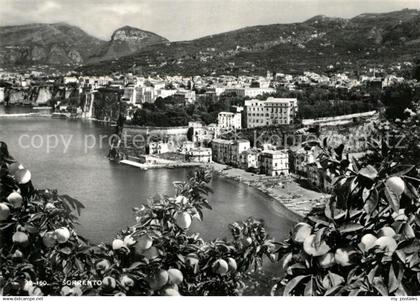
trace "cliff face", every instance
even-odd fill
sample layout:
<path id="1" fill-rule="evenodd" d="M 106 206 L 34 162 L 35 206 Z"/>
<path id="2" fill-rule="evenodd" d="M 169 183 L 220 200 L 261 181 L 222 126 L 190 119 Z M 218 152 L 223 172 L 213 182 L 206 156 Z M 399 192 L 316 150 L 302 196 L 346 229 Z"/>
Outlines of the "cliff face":
<path id="1" fill-rule="evenodd" d="M 169 41 L 168 40 L 156 34 L 136 28 L 128 26 L 126 26 L 116 30 L 112 35 L 111 39 L 103 48 L 99 53 L 91 57 L 89 61 L 97 61 L 114 59 L 135 53 L 148 46 L 165 43 Z"/>
<path id="2" fill-rule="evenodd" d="M 48 103 L 51 99 L 52 98 L 52 94 L 50 88 L 46 87 L 40 87 L 38 91 L 38 94 L 36 100 L 36 104 L 40 105 L 44 105 Z"/>

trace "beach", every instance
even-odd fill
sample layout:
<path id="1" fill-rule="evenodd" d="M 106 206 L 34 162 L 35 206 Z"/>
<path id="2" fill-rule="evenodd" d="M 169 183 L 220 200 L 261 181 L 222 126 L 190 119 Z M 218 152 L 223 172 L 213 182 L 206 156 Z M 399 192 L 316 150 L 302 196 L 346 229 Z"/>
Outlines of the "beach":
<path id="1" fill-rule="evenodd" d="M 293 176 L 274 177 L 263 175 L 254 174 L 241 169 L 231 167 L 221 164 L 213 162 L 210 166 L 217 173 L 222 176 L 253 187 L 263 192 L 282 204 L 288 209 L 302 217 L 306 215 L 313 207 L 321 205 L 331 196 L 325 193 L 314 191 L 301 186 L 294 180 Z"/>

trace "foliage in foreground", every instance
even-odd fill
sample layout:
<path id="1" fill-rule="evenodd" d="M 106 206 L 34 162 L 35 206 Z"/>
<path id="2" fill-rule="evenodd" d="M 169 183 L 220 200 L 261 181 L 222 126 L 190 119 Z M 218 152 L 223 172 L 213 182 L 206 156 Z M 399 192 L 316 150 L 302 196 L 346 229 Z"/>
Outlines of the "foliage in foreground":
<path id="1" fill-rule="evenodd" d="M 231 225 L 233 240 L 204 241 L 199 235 L 187 231 L 193 219 L 202 220 L 204 208 L 211 209 L 205 197 L 209 190 L 207 185 L 210 179 L 208 173 L 202 170 L 197 170 L 187 183 L 176 183 L 176 197 L 156 197 L 147 204 L 135 209 L 137 223 L 131 227 L 121 231 L 111 244 L 93 245 L 76 233 L 74 226 L 77 218 L 72 212 L 83 208 L 82 204 L 68 196 L 59 196 L 56 191 L 40 190 L 29 192 L 26 186 L 17 175 L 16 163 L 2 165 L 0 214 L 1 236 L 1 290 L 4 295 L 220 295 L 240 295 L 245 288 L 244 279 L 246 272 L 260 265 L 264 256 L 270 256 L 274 250 L 272 242 L 268 237 L 261 222 L 251 219 Z"/>
<path id="2" fill-rule="evenodd" d="M 420 181 L 418 169 L 418 153 L 414 152 L 412 143 L 418 141 L 418 119 L 412 116 L 397 131 L 398 135 L 405 135 L 405 149 L 398 148 L 396 144 L 389 145 L 386 141 L 376 144 L 376 149 L 362 162 L 350 159 L 342 155 L 344 145 L 332 150 L 324 143 L 320 162 L 334 180 L 334 190 L 331 198 L 325 207 L 315 209 L 306 217 L 306 221 L 296 225 L 289 239 L 281 244 L 278 253 L 286 273 L 279 283 L 273 287 L 272 294 L 295 295 L 361 295 L 365 296 L 378 295 L 420 295 Z M 394 131 L 395 127 L 386 122 L 385 127 L 387 131 Z"/>
<path id="3" fill-rule="evenodd" d="M 231 225 L 232 240 L 204 241 L 199 235 L 188 232 L 192 219 L 203 220 L 203 209 L 212 209 L 205 198 L 208 191 L 209 174 L 199 169 L 187 183 L 175 183 L 177 194 L 173 197 L 158 197 L 136 210 L 136 225 L 124 230 L 109 244 L 92 245 L 77 233 L 74 228 L 77 218 L 72 212 L 83 210 L 83 205 L 68 196 L 60 196 L 55 191 L 33 190 L 28 179 L 28 172 L 16 163 L 5 162 L 0 149 L 0 262 L 1 266 L 0 289 L 6 295 L 241 295 L 245 287 L 244 280 L 248 271 L 260 267 L 265 256 L 271 259 L 277 253 L 285 272 L 280 282 L 272 288 L 272 294 L 299 295 L 420 295 L 420 196 L 418 127 L 420 114 L 409 110 L 409 119 L 379 126 L 387 132 L 405 136 L 406 149 L 398 149 L 394 138 L 374 144 L 374 151 L 361 162 L 343 156 L 344 145 L 333 150 L 324 143 L 320 162 L 334 181 L 334 192 L 326 206 L 314 209 L 303 222 L 296 225 L 289 239 L 279 244 L 276 251 L 274 242 L 267 235 L 261 222 L 253 219 Z"/>

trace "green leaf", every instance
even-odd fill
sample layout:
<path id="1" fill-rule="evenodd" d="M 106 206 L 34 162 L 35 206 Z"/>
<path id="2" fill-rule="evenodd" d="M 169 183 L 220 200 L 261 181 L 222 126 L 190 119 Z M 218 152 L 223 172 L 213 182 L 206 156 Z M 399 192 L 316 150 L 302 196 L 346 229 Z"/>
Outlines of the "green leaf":
<path id="1" fill-rule="evenodd" d="M 376 290 L 383 296 L 388 296 L 389 294 L 387 287 L 385 285 L 382 277 L 375 277 L 373 281 L 373 285 Z"/>
<path id="2" fill-rule="evenodd" d="M 355 172 L 359 172 L 360 168 L 360 163 L 353 157 L 351 157 L 352 165 Z"/>
<path id="3" fill-rule="evenodd" d="M 337 156 L 335 157 L 339 160 L 343 159 L 342 158 L 343 151 L 345 147 L 344 144 L 341 144 L 336 148 L 334 150 Z"/>
<path id="4" fill-rule="evenodd" d="M 285 296 L 290 296 L 290 294 L 299 283 L 304 279 L 309 277 L 311 275 L 300 275 L 290 280 L 286 285 L 284 289 L 283 294 Z"/>
<path id="5" fill-rule="evenodd" d="M 402 283 L 401 283 L 398 288 L 396 292 L 395 293 L 396 296 L 407 296 L 409 295 L 406 288 L 405 287 Z"/>
<path id="6" fill-rule="evenodd" d="M 323 225 L 325 226 L 329 226 L 329 223 L 323 220 L 317 218 L 313 216 L 307 216 L 308 219 L 317 224 Z"/>
<path id="7" fill-rule="evenodd" d="M 66 194 L 59 196 L 71 205 L 73 209 L 76 209 L 79 216 L 80 216 L 81 212 L 81 209 L 84 209 L 85 207 L 82 203 L 77 200 Z"/>
<path id="8" fill-rule="evenodd" d="M 362 192 L 362 198 L 365 203 L 368 199 L 371 193 L 371 189 L 365 188 L 364 188 Z"/>
<path id="9" fill-rule="evenodd" d="M 398 257 L 401 261 L 403 263 L 407 262 L 406 261 L 406 256 L 404 252 L 400 250 L 396 250 L 396 253 Z"/>
<path id="10" fill-rule="evenodd" d="M 325 227 L 323 228 L 322 228 L 315 233 L 314 246 L 316 249 L 320 247 L 322 242 L 322 240 L 324 233 L 327 228 Z"/>
<path id="11" fill-rule="evenodd" d="M 212 210 L 212 208 L 207 202 L 203 202 L 202 205 L 207 208 L 207 209 Z"/>
<path id="12" fill-rule="evenodd" d="M 311 277 L 311 278 L 305 286 L 304 293 L 305 296 L 313 296 L 314 294 L 314 284 L 313 277 Z"/>
<path id="13" fill-rule="evenodd" d="M 370 194 L 364 205 L 364 210 L 369 214 L 373 212 L 376 208 L 378 204 L 379 201 L 378 192 L 376 189 L 373 189 Z"/>
<path id="14" fill-rule="evenodd" d="M 270 296 L 276 296 L 276 293 L 278 289 L 279 285 L 278 284 L 274 284 L 276 285 L 273 285 L 270 291 Z"/>
<path id="15" fill-rule="evenodd" d="M 130 271 L 135 269 L 140 266 L 144 264 L 143 262 L 138 262 L 140 261 L 132 263 L 128 269 L 129 271 L 130 269 Z"/>
<path id="16" fill-rule="evenodd" d="M 409 166 L 405 166 L 404 169 L 401 170 L 395 173 L 390 176 L 391 177 L 397 176 L 398 177 L 403 176 L 411 172 L 415 167 L 415 165 L 407 165 Z"/>
<path id="17" fill-rule="evenodd" d="M 400 250 L 406 254 L 411 254 L 419 250 L 420 248 L 420 240 L 416 239 L 415 240 L 407 242 L 403 242 L 402 245 L 399 246 L 399 250 Z"/>
<path id="18" fill-rule="evenodd" d="M 377 264 L 369 273 L 367 276 L 368 280 L 371 285 L 373 285 L 373 280 L 376 274 L 376 272 L 379 266 Z"/>
<path id="19" fill-rule="evenodd" d="M 390 266 L 388 278 L 388 289 L 390 293 L 391 293 L 397 290 L 400 284 L 395 274 L 394 269 L 392 263 Z"/>
<path id="20" fill-rule="evenodd" d="M 66 246 L 67 247 L 63 247 L 59 249 L 60 252 L 67 255 L 70 255 L 72 252 L 71 248 L 70 248 Z"/>
<path id="21" fill-rule="evenodd" d="M 26 222 L 25 227 L 26 229 L 29 233 L 34 234 L 39 232 L 39 229 L 35 226 L 33 224 L 27 223 Z"/>
<path id="22" fill-rule="evenodd" d="M 408 189 L 412 195 L 413 194 L 415 197 L 416 198 L 420 198 L 420 194 L 419 193 L 412 183 L 410 183 L 406 181 L 406 186 L 407 184 Z"/>
<path id="23" fill-rule="evenodd" d="M 345 281 L 345 279 L 341 276 L 337 274 L 330 272 L 328 272 L 328 276 L 333 287 L 336 286 L 338 286 L 344 283 Z"/>
<path id="24" fill-rule="evenodd" d="M 338 285 L 336 286 L 335 286 L 327 290 L 324 295 L 327 296 L 333 296 L 337 294 L 342 288 L 342 285 Z"/>
<path id="25" fill-rule="evenodd" d="M 367 165 L 367 166 L 361 169 L 358 174 L 361 176 L 362 176 L 371 180 L 375 180 L 377 178 L 378 174 L 377 170 L 372 166 L 371 165 Z"/>
<path id="26" fill-rule="evenodd" d="M 398 213 L 400 206 L 400 204 L 401 194 L 398 194 L 394 191 L 393 191 L 391 187 L 385 183 L 385 195 L 387 199 L 389 204 L 392 208 L 394 211 Z"/>
<path id="27" fill-rule="evenodd" d="M 80 259 L 76 258 L 75 261 L 75 263 L 79 271 L 79 272 L 83 272 L 85 269 L 84 270 L 84 265 L 82 261 Z"/>
<path id="28" fill-rule="evenodd" d="M 323 146 L 325 149 L 328 145 L 327 141 L 328 143 L 328 137 L 325 137 L 323 140 Z"/>
<path id="29" fill-rule="evenodd" d="M 414 253 L 410 261 L 409 266 L 412 269 L 420 263 L 420 259 L 418 253 L 416 253 L 418 252 Z"/>
<path id="30" fill-rule="evenodd" d="M 364 228 L 363 226 L 357 223 L 347 223 L 345 224 L 340 226 L 338 229 L 341 233 L 349 233 L 358 231 Z"/>
<path id="31" fill-rule="evenodd" d="M 410 239 L 415 238 L 415 234 L 413 229 L 410 224 L 406 223 L 405 223 L 403 227 L 403 231 L 402 231 L 404 236 L 405 236 L 406 239 Z"/>
<path id="32" fill-rule="evenodd" d="M 15 225 L 15 223 L 5 223 L 7 224 L 3 224 L 0 226 L 0 230 L 4 230 L 11 226 Z"/>

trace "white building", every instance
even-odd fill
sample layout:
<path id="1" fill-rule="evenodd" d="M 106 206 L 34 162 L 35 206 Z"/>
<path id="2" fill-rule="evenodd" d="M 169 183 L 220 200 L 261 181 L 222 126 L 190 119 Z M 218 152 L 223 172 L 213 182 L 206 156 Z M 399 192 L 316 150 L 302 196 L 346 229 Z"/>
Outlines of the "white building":
<path id="1" fill-rule="evenodd" d="M 142 104 L 143 100 L 143 92 L 141 87 L 138 87 L 131 85 L 124 87 L 124 93 L 122 97 L 122 100 L 127 102 L 135 106 L 139 106 Z"/>
<path id="2" fill-rule="evenodd" d="M 248 87 L 246 88 L 227 88 L 224 93 L 236 93 L 237 96 L 254 98 L 252 97 L 254 97 L 265 94 L 271 94 L 276 92 L 277 91 L 273 88 L 268 88 L 270 87 L 264 88 L 257 88 L 259 87 L 253 88 Z"/>
<path id="3" fill-rule="evenodd" d="M 221 128 L 240 129 L 242 128 L 241 115 L 241 113 L 224 112 L 220 112 L 218 115 L 218 127 Z"/>
<path id="4" fill-rule="evenodd" d="M 297 98 L 276 98 L 270 97 L 266 100 L 260 100 L 254 99 L 245 101 L 245 113 L 246 127 L 251 128 L 274 125 L 280 125 L 289 124 L 293 123 L 297 110 Z"/>
<path id="5" fill-rule="evenodd" d="M 158 90 L 157 94 L 161 97 L 164 98 L 171 96 L 177 93 L 177 90 L 175 89 L 160 89 L 162 90 Z"/>
<path id="6" fill-rule="evenodd" d="M 267 150 L 260 153 L 258 158 L 259 162 L 260 171 L 265 174 L 270 176 L 289 175 L 289 158 L 287 150 Z"/>
<path id="7" fill-rule="evenodd" d="M 153 142 L 149 143 L 149 154 L 162 154 L 175 151 L 169 143 L 166 143 L 162 141 L 156 141 L 158 142 Z"/>
<path id="8" fill-rule="evenodd" d="M 210 148 L 195 148 L 190 150 L 186 153 L 186 157 L 189 162 L 206 163 L 210 163 L 212 160 L 212 149 Z"/>
<path id="9" fill-rule="evenodd" d="M 5 96 L 5 89 L 4 87 L 0 87 L 0 104 L 4 102 Z"/>

